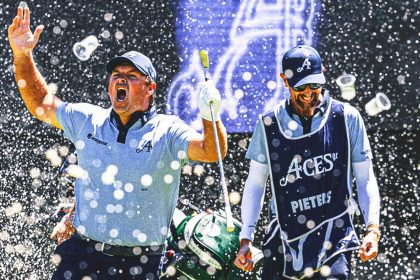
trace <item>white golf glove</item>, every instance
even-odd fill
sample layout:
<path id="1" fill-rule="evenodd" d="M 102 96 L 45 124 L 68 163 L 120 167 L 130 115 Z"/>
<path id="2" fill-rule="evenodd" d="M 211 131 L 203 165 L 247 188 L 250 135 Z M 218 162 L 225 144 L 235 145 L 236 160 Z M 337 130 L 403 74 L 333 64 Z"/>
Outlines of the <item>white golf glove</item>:
<path id="1" fill-rule="evenodd" d="M 209 80 L 204 83 L 200 90 L 197 101 L 198 101 L 198 107 L 202 118 L 212 121 L 210 107 L 209 105 L 211 101 L 213 105 L 213 111 L 215 119 L 219 121 L 220 117 L 218 113 L 221 101 L 221 96 L 219 92 L 214 85 L 212 81 Z"/>

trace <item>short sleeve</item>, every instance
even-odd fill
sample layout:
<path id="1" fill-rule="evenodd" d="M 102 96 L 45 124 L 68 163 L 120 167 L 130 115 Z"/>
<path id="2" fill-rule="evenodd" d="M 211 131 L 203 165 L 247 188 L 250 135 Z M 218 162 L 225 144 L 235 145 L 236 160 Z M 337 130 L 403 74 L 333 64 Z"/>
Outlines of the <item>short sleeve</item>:
<path id="1" fill-rule="evenodd" d="M 256 127 L 253 133 L 252 138 L 250 143 L 246 154 L 246 158 L 256 161 L 263 164 L 268 164 L 267 158 L 266 155 L 267 155 L 266 150 L 266 142 L 264 133 L 263 129 L 262 121 L 259 119 L 257 123 Z"/>
<path id="2" fill-rule="evenodd" d="M 64 137 L 68 139 L 73 142 L 78 138 L 79 134 L 83 127 L 86 122 L 92 114 L 93 112 L 97 110 L 97 106 L 91 104 L 83 103 L 66 103 L 64 102 L 58 106 L 56 113 L 57 119 L 64 131 Z"/>
<path id="3" fill-rule="evenodd" d="M 351 161 L 354 163 L 372 160 L 372 153 L 369 141 L 364 123 L 359 111 L 346 103 L 345 107 L 345 114 L 347 121 L 349 136 L 351 156 Z"/>
<path id="4" fill-rule="evenodd" d="M 187 125 L 179 118 L 175 117 L 169 128 L 169 149 L 171 154 L 174 159 L 179 159 L 181 162 L 181 166 L 185 165 L 189 161 L 188 156 L 188 147 L 189 143 L 194 136 L 197 135 L 197 132 Z"/>

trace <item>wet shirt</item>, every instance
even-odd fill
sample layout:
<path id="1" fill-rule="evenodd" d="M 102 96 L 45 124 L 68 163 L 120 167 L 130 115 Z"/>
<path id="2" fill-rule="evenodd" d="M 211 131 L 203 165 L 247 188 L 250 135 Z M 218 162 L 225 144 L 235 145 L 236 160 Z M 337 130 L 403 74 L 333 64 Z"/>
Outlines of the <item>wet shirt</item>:
<path id="1" fill-rule="evenodd" d="M 177 201 L 182 166 L 188 162 L 188 146 L 193 130 L 176 117 L 148 112 L 139 116 L 129 128 L 121 126 L 117 115 L 112 110 L 85 103 L 71 104 L 64 103 L 57 108 L 57 118 L 64 131 L 64 136 L 75 144 L 78 157 L 78 167 L 73 169 L 77 177 L 75 185 L 76 208 L 73 226 L 82 234 L 95 240 L 111 244 L 129 246 L 141 246 L 160 245 L 164 243 Z"/>

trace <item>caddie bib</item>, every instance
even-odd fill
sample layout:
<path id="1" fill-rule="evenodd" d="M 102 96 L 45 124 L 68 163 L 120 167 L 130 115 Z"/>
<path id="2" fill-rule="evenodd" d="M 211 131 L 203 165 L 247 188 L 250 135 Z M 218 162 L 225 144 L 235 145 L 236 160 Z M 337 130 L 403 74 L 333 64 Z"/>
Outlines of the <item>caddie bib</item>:
<path id="1" fill-rule="evenodd" d="M 264 126 L 272 192 L 275 202 L 276 212 L 283 246 L 284 264 L 283 276 L 292 279 L 299 279 L 304 278 L 303 271 L 308 268 L 317 271 L 323 264 L 334 256 L 345 251 L 357 249 L 359 244 L 352 221 L 352 215 L 351 211 L 353 206 L 349 187 L 350 165 L 349 143 L 343 103 L 331 99 L 325 112 L 325 117 L 318 130 L 298 137 L 292 137 L 290 132 L 283 130 L 277 113 L 280 107 L 261 116 Z"/>

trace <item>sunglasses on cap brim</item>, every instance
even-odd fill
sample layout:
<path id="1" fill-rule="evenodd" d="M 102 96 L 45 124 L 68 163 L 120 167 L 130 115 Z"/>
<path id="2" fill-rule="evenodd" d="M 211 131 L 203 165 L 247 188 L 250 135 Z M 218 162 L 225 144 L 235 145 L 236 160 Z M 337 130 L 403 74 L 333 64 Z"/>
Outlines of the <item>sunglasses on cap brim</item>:
<path id="1" fill-rule="evenodd" d="M 322 85 L 323 84 L 315 83 L 310 83 L 308 84 L 304 84 L 300 86 L 294 87 L 292 87 L 294 91 L 300 92 L 305 90 L 307 87 L 308 85 L 310 89 L 313 90 L 319 89 Z"/>

